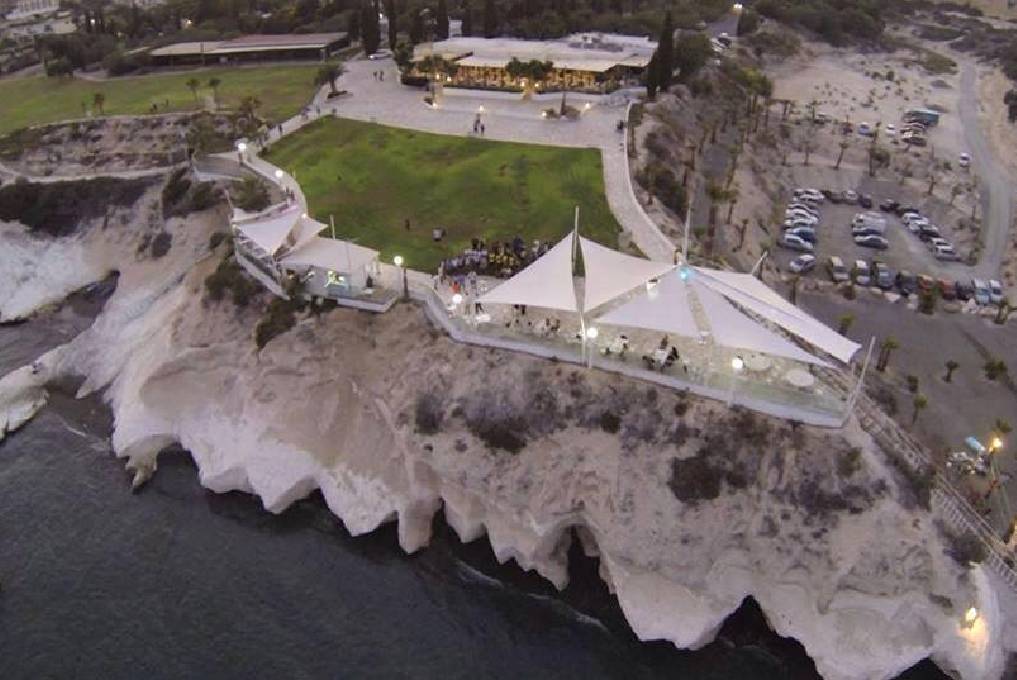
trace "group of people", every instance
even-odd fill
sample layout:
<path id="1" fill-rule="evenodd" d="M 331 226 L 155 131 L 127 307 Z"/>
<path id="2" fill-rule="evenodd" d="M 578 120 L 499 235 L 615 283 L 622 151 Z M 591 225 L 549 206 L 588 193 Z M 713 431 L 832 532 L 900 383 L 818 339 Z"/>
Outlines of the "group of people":
<path id="1" fill-rule="evenodd" d="M 451 279 L 471 273 L 504 278 L 510 277 L 547 252 L 551 245 L 535 239 L 529 247 L 521 237 L 517 236 L 511 241 L 487 243 L 484 239 L 472 238 L 471 247 L 459 254 L 442 261 L 439 266 L 439 278 L 442 283 L 447 283 Z"/>

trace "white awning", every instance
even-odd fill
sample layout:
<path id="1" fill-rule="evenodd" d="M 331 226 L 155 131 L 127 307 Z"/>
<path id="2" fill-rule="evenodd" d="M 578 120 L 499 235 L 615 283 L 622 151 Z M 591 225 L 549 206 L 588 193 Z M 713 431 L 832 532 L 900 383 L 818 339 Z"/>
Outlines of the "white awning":
<path id="1" fill-rule="evenodd" d="M 378 258 L 379 252 L 350 242 L 316 236 L 302 246 L 283 258 L 281 262 L 283 266 L 288 268 L 311 267 L 317 267 L 347 274 L 361 271 L 369 264 Z"/>
<path id="2" fill-rule="evenodd" d="M 235 226 L 245 235 L 272 256 L 285 242 L 287 237 L 295 227 L 303 211 L 297 204 L 277 212 L 269 213 L 263 216 L 235 222 Z"/>
<path id="3" fill-rule="evenodd" d="M 793 360 L 824 365 L 825 363 L 736 309 L 725 297 L 697 278 L 693 286 L 697 297 L 709 324 L 711 333 L 716 343 L 730 348 L 764 353 L 769 355 L 785 357 Z"/>
<path id="4" fill-rule="evenodd" d="M 697 267 L 695 271 L 697 280 L 717 292 L 781 327 L 846 364 L 861 346 L 843 336 L 792 304 L 752 275 Z"/>
<path id="5" fill-rule="evenodd" d="M 585 238 L 580 237 L 585 273 L 583 306 L 585 311 L 589 311 L 645 283 L 649 280 L 661 276 L 674 266 L 627 255 L 605 247 Z"/>
<path id="6" fill-rule="evenodd" d="M 576 312 L 578 310 L 573 279 L 573 262 L 574 232 L 570 232 L 566 237 L 541 257 L 520 272 L 480 298 L 480 303 L 524 305 Z"/>
<path id="7" fill-rule="evenodd" d="M 625 303 L 596 319 L 597 323 L 654 330 L 689 337 L 698 337 L 699 330 L 689 303 L 689 286 L 675 270 L 661 278 L 659 282 L 649 290 L 644 290 Z"/>

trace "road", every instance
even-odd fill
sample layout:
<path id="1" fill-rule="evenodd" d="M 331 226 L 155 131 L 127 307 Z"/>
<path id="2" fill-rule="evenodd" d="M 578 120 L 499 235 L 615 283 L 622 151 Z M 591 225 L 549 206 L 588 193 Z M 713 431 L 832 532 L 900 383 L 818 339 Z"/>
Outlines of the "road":
<path id="1" fill-rule="evenodd" d="M 983 254 L 978 264 L 971 269 L 974 277 L 984 279 L 998 277 L 1004 254 L 1008 246 L 1008 238 L 1013 218 L 1013 205 L 1014 183 L 1007 170 L 1000 165 L 981 127 L 979 107 L 978 81 L 976 67 L 970 62 L 963 62 L 960 80 L 960 92 L 958 114 L 963 126 L 967 146 L 972 157 L 973 166 L 979 176 L 982 195 L 982 207 L 984 242 Z"/>

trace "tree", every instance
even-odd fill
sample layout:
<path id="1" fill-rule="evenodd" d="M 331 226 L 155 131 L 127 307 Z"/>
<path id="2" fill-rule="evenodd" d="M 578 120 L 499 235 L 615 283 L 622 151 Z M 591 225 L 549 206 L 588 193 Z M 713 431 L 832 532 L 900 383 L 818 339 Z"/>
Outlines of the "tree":
<path id="1" fill-rule="evenodd" d="M 186 81 L 186 85 L 191 91 L 196 103 L 198 103 L 198 99 L 197 92 L 200 86 L 200 83 L 197 78 L 192 77 Z"/>
<path id="2" fill-rule="evenodd" d="M 221 79 L 213 77 L 209 79 L 208 83 L 208 87 L 213 90 L 213 102 L 216 108 L 218 108 L 218 89 L 221 84 Z"/>
<path id="3" fill-rule="evenodd" d="M 678 81 L 687 84 L 707 62 L 713 54 L 713 49 L 708 37 L 702 33 L 695 33 L 680 40 L 674 48 L 674 59 L 672 67 L 679 70 Z"/>
<path id="4" fill-rule="evenodd" d="M 329 84 L 332 95 L 337 94 L 336 82 L 344 72 L 344 68 L 341 63 L 333 62 L 329 62 L 320 66 L 316 75 L 314 84 L 318 86 Z"/>
<path id="5" fill-rule="evenodd" d="M 494 0 L 485 0 L 483 19 L 483 27 L 484 37 L 490 38 L 498 36 L 498 21 L 497 12 Z"/>
<path id="6" fill-rule="evenodd" d="M 928 406 L 928 400 L 923 394 L 916 394 L 913 398 L 913 411 L 911 424 L 912 428 L 916 423 L 919 413 Z"/>
<path id="7" fill-rule="evenodd" d="M 959 366 L 959 363 L 953 359 L 946 361 L 946 373 L 944 376 L 944 382 L 952 382 L 952 376 L 955 371 Z"/>
<path id="8" fill-rule="evenodd" d="M 449 36 L 449 19 L 446 0 L 438 0 L 435 16 L 436 26 L 436 36 L 437 40 L 446 40 Z"/>
<path id="9" fill-rule="evenodd" d="M 93 96 L 93 104 L 96 109 L 101 116 L 104 112 L 105 96 L 102 92 L 96 92 Z"/>
<path id="10" fill-rule="evenodd" d="M 846 140 L 842 140 L 839 144 L 840 151 L 835 165 L 835 169 L 839 169 L 846 150 L 849 146 L 849 142 Z"/>
<path id="11" fill-rule="evenodd" d="M 409 38 L 411 45 L 416 45 L 420 43 L 424 40 L 424 17 L 422 12 L 414 11 L 411 17 L 411 23 L 409 31 Z"/>
<path id="12" fill-rule="evenodd" d="M 893 336 L 889 336 L 881 343 L 879 356 L 877 362 L 876 369 L 881 372 L 885 372 L 889 362 L 892 352 L 900 346 L 898 342 Z"/>
<path id="13" fill-rule="evenodd" d="M 379 49 L 381 39 L 379 22 L 377 9 L 372 0 L 368 0 L 361 5 L 361 30 L 362 42 L 365 54 L 369 55 L 374 53 Z"/>
<path id="14" fill-rule="evenodd" d="M 659 80 L 656 53 L 651 58 L 646 70 L 645 81 L 647 92 L 647 97 L 649 101 L 655 101 L 659 86 Z"/>
<path id="15" fill-rule="evenodd" d="M 740 37 L 750 34 L 757 30 L 760 23 L 760 18 L 758 13 L 751 8 L 744 9 L 739 17 L 736 30 L 736 35 Z"/>
<path id="16" fill-rule="evenodd" d="M 675 65 L 674 28 L 671 10 L 667 9 L 665 15 L 658 44 L 654 57 L 657 61 L 659 89 L 666 92 L 672 83 L 673 74 Z"/>
<path id="17" fill-rule="evenodd" d="M 74 67 L 68 59 L 61 57 L 62 58 L 52 59 L 46 63 L 45 70 L 47 76 L 55 77 L 70 76 L 73 74 Z"/>
<path id="18" fill-rule="evenodd" d="M 397 48 L 398 36 L 398 24 L 397 20 L 398 12 L 395 0 L 385 0 L 385 10 L 388 20 L 388 37 L 389 49 L 394 52 Z M 335 89 L 333 84 L 333 92 Z"/>
<path id="19" fill-rule="evenodd" d="M 1012 432 L 1012 428 L 1008 421 L 1001 419 L 995 419 L 992 430 L 997 436 L 1002 437 Z"/>
<path id="20" fill-rule="evenodd" d="M 241 117 L 250 121 L 254 121 L 256 117 L 256 111 L 261 105 L 261 101 L 255 96 L 249 95 L 242 98 L 238 108 Z"/>
<path id="21" fill-rule="evenodd" d="M 855 319 L 854 314 L 845 314 L 839 317 L 839 326 L 838 331 L 841 335 L 846 336 L 850 327 L 853 323 Z"/>
<path id="22" fill-rule="evenodd" d="M 473 14 L 471 5 L 468 1 L 463 3 L 461 31 L 464 37 L 470 37 L 473 33 Z"/>

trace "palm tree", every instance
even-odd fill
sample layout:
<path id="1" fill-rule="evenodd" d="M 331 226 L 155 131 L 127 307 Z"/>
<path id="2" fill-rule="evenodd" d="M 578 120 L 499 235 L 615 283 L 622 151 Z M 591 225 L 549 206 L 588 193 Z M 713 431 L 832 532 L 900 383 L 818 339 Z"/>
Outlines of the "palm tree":
<path id="1" fill-rule="evenodd" d="M 913 399 L 913 411 L 911 425 L 913 427 L 917 420 L 919 413 L 928 406 L 928 400 L 923 394 L 916 394 Z"/>
<path id="2" fill-rule="evenodd" d="M 256 111 L 261 105 L 260 101 L 256 96 L 248 95 L 242 98 L 238 109 L 241 116 L 250 120 L 255 118 Z"/>
<path id="3" fill-rule="evenodd" d="M 341 63 L 331 62 L 322 65 L 317 72 L 315 79 L 315 85 L 320 86 L 328 82 L 332 95 L 337 94 L 336 81 L 344 74 L 344 68 Z"/>
<path id="4" fill-rule="evenodd" d="M 889 336 L 882 341 L 880 348 L 880 354 L 877 363 L 876 369 L 881 372 L 885 372 L 889 362 L 892 351 L 900 347 L 898 342 L 893 336 Z"/>
<path id="5" fill-rule="evenodd" d="M 845 314 L 839 317 L 839 326 L 838 331 L 841 335 L 846 336 L 850 327 L 853 323 L 855 319 L 854 314 Z"/>
<path id="6" fill-rule="evenodd" d="M 849 142 L 846 140 L 842 140 L 839 144 L 840 151 L 835 165 L 835 169 L 839 169 L 846 150 L 849 146 Z"/>
<path id="7" fill-rule="evenodd" d="M 101 116 L 104 112 L 105 95 L 101 92 L 96 92 L 93 96 L 93 105 Z"/>
<path id="8" fill-rule="evenodd" d="M 1012 432 L 1012 428 L 1008 421 L 1001 419 L 996 419 L 993 425 L 993 431 L 1000 436 L 1004 436 Z"/>
<path id="9" fill-rule="evenodd" d="M 198 97 L 197 92 L 200 86 L 200 83 L 197 78 L 192 77 L 185 83 L 188 88 L 192 92 L 196 105 L 198 102 Z"/>
<path id="10" fill-rule="evenodd" d="M 959 363 L 956 361 L 951 359 L 946 362 L 946 367 L 947 371 L 944 377 L 944 382 L 952 382 L 952 376 L 955 370 L 959 367 Z"/>
<path id="11" fill-rule="evenodd" d="M 213 102 L 216 108 L 218 108 L 218 89 L 221 84 L 221 79 L 214 77 L 209 79 L 208 83 L 208 87 L 212 89 L 213 93 Z"/>

